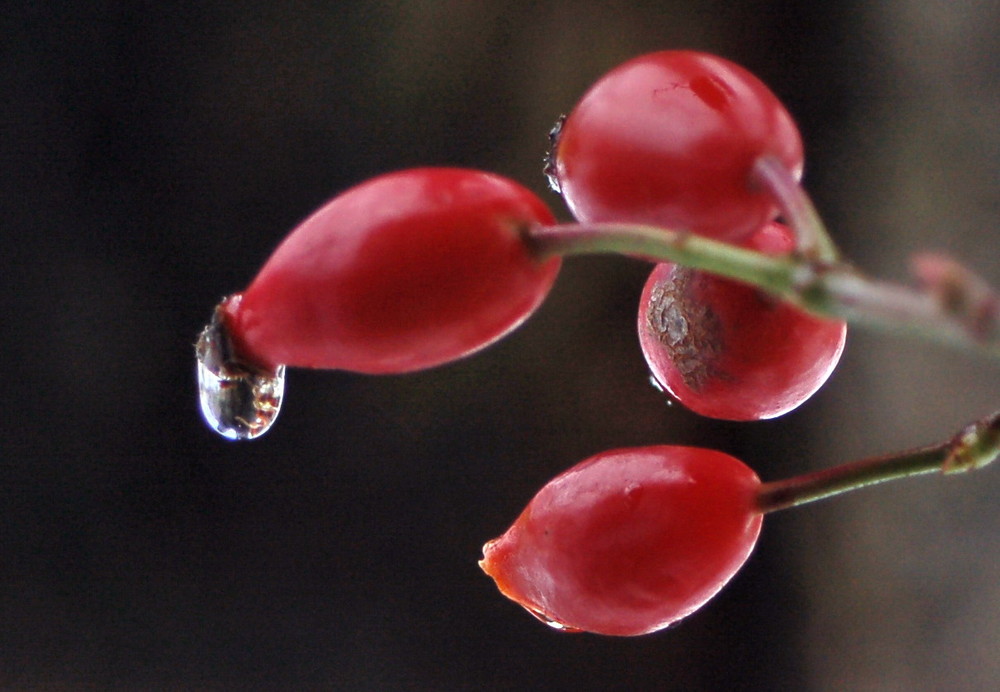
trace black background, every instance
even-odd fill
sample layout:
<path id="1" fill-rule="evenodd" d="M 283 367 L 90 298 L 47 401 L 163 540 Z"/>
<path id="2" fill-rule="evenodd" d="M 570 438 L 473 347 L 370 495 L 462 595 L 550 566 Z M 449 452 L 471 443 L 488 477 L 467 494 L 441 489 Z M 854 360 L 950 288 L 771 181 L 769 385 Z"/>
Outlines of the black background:
<path id="1" fill-rule="evenodd" d="M 864 268 L 900 280 L 910 248 L 928 245 L 959 255 L 994 282 L 998 169 L 997 4 L 969 2 L 481 2 L 17 2 L 2 11 L 0 171 L 0 353 L 3 357 L 0 481 L 0 684 L 9 689 L 821 689 L 825 688 L 988 689 L 1000 682 L 998 474 L 904 484 L 768 518 L 759 546 L 741 573 L 711 604 L 676 628 L 643 638 L 621 640 L 553 632 L 501 597 L 476 565 L 482 543 L 503 531 L 543 482 L 586 456 L 613 447 L 669 442 L 716 447 L 743 458 L 768 479 L 938 439 L 996 406 L 997 369 L 983 358 L 875 333 L 852 333 L 842 367 L 816 398 L 781 420 L 743 426 L 702 420 L 667 402 L 650 386 L 634 333 L 635 304 L 648 267 L 610 256 L 569 260 L 547 304 L 512 337 L 473 358 L 428 372 L 393 378 L 292 370 L 284 410 L 273 432 L 251 444 L 230 444 L 205 429 L 196 406 L 191 345 L 218 298 L 244 287 L 284 233 L 332 194 L 377 173 L 417 165 L 456 165 L 493 170 L 532 187 L 568 219 L 539 172 L 549 127 L 603 71 L 640 52 L 681 46 L 717 52 L 753 70 L 780 95 L 800 124 L 807 147 L 807 183 L 840 243 Z"/>

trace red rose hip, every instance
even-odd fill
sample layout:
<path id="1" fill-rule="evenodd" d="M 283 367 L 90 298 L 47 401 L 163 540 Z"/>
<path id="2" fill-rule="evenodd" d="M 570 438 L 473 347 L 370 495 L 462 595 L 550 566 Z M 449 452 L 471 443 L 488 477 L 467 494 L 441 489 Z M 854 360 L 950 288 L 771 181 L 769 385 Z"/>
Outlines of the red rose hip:
<path id="1" fill-rule="evenodd" d="M 422 168 L 379 176 L 340 194 L 302 223 L 276 250 L 248 288 L 225 306 L 226 319 L 239 352 L 262 364 L 340 369 L 366 373 L 397 373 L 420 370 L 460 358 L 490 344 L 521 323 L 544 299 L 556 276 L 560 262 L 557 258 L 540 261 L 531 255 L 520 234 L 529 225 L 553 223 L 551 213 L 533 193 L 515 183 L 494 175 L 473 170 Z"/>
<path id="2" fill-rule="evenodd" d="M 562 629 L 626 636 L 646 634 L 666 627 L 698 609 L 724 586 L 747 559 L 759 534 L 762 518 L 754 503 L 760 482 L 755 473 L 740 461 L 721 452 L 687 447 L 657 446 L 609 451 L 582 462 L 545 485 L 505 534 L 485 545 L 481 568 L 494 579 L 501 592 L 547 623 Z"/>
<path id="3" fill-rule="evenodd" d="M 638 316 L 638 333 L 643 354 L 657 382 L 682 404 L 696 413 L 713 418 L 743 421 L 775 418 L 801 405 L 823 385 L 839 361 L 846 338 L 845 322 L 816 317 L 751 286 L 666 262 L 656 266 L 643 289 Z M 788 254 L 795 244 L 790 230 L 774 222 L 759 230 L 746 245 L 753 249 L 770 254 Z"/>
<path id="4" fill-rule="evenodd" d="M 612 70 L 592 86 L 553 135 L 554 143 L 547 170 L 575 217 L 582 222 L 628 222 L 652 224 L 735 242 L 776 217 L 777 209 L 772 195 L 750 181 L 754 161 L 765 154 L 777 157 L 798 179 L 803 165 L 802 141 L 794 122 L 780 101 L 760 80 L 741 67 L 719 57 L 693 51 L 663 51 L 637 57 Z"/>

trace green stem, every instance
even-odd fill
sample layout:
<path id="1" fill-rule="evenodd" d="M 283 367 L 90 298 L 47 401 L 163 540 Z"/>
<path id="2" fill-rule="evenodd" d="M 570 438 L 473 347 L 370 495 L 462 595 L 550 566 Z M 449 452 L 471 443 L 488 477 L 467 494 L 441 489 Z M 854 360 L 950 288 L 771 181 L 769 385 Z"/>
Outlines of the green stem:
<path id="1" fill-rule="evenodd" d="M 762 485 L 757 498 L 757 505 L 761 512 L 766 513 L 804 504 L 894 479 L 939 472 L 956 473 L 969 471 L 984 467 L 1000 456 L 1000 410 L 984 419 L 968 426 L 950 440 L 939 444 L 895 454 L 863 460 L 841 466 Z"/>
<path id="2" fill-rule="evenodd" d="M 621 223 L 569 224 L 530 228 L 525 237 L 540 256 L 602 254 L 622 254 L 654 262 L 672 262 L 753 284 L 772 292 L 783 293 L 791 290 L 796 260 L 788 257 L 775 257 L 696 235 L 651 226 Z"/>
<path id="3" fill-rule="evenodd" d="M 885 330 L 899 331 L 961 347 L 980 351 L 1000 359 L 1000 299 L 992 292 L 993 301 L 975 300 L 976 310 L 963 309 L 963 301 L 944 300 L 937 293 L 868 278 L 846 263 L 812 259 L 800 254 L 784 257 L 775 257 L 688 233 L 638 224 L 609 223 L 555 225 L 526 230 L 525 238 L 540 256 L 606 253 L 624 254 L 656 262 L 673 262 L 754 285 L 817 315 Z M 990 308 L 984 313 L 983 304 Z"/>

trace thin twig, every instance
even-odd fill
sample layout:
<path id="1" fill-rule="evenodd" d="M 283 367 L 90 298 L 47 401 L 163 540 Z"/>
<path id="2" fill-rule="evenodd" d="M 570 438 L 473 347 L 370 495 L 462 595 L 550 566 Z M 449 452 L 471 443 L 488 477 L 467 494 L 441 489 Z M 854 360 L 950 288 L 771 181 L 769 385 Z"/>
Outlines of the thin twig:
<path id="1" fill-rule="evenodd" d="M 815 314 L 881 330 L 903 332 L 918 337 L 981 352 L 1000 359 L 1000 299 L 997 292 L 968 270 L 953 270 L 948 272 L 948 290 L 944 298 L 939 285 L 912 287 L 869 278 L 844 262 L 831 263 L 802 255 L 775 257 L 699 236 L 651 226 L 615 223 L 558 225 L 532 228 L 526 232 L 526 239 L 540 256 L 606 253 L 616 253 L 658 262 L 673 262 L 754 285 Z M 969 299 L 954 300 L 955 295 Z"/>
<path id="2" fill-rule="evenodd" d="M 757 505 L 761 512 L 771 512 L 804 504 L 894 479 L 934 473 L 958 473 L 979 469 L 995 461 L 1000 453 L 1000 411 L 967 426 L 951 439 L 935 445 L 868 459 L 783 480 L 763 484 L 757 498 Z"/>

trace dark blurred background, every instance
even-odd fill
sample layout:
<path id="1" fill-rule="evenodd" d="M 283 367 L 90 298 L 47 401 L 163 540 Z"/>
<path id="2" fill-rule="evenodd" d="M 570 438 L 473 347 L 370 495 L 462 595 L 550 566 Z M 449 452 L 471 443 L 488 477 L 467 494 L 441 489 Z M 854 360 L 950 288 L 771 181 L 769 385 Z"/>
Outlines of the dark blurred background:
<path id="1" fill-rule="evenodd" d="M 641 52 L 682 46 L 719 53 L 753 70 L 778 93 L 798 120 L 807 146 L 807 185 L 846 253 L 872 274 L 905 280 L 907 255 L 916 247 L 949 251 L 1000 284 L 996 250 L 1000 156 L 997 3 L 991 0 L 550 2 L 441 0 L 402 2 L 36 2 L 5 3 L 0 46 L 0 297 L 4 400 L 0 437 L 0 683 L 4 689 L 672 690 L 773 689 L 995 689 L 1000 683 L 1000 468 L 965 477 L 907 482 L 768 517 L 760 544 L 743 570 L 713 602 L 671 631 L 625 640 L 553 632 L 501 597 L 476 565 L 482 543 L 503 531 L 543 482 L 586 456 L 613 447 L 665 442 L 711 446 L 742 457 L 767 480 L 942 438 L 998 406 L 998 368 L 983 358 L 897 337 L 854 331 L 840 369 L 814 400 L 780 420 L 743 426 L 702 420 L 667 402 L 650 386 L 634 332 L 636 302 L 648 267 L 619 257 L 571 259 L 541 311 L 510 338 L 471 359 L 421 374 L 382 378 L 292 370 L 284 410 L 274 430 L 255 443 L 229 444 L 203 426 L 196 405 L 192 343 L 219 297 L 244 287 L 286 231 L 333 194 L 374 174 L 413 165 L 448 164 L 493 170 L 531 186 L 568 219 L 539 172 L 549 127 L 602 72 Z"/>

